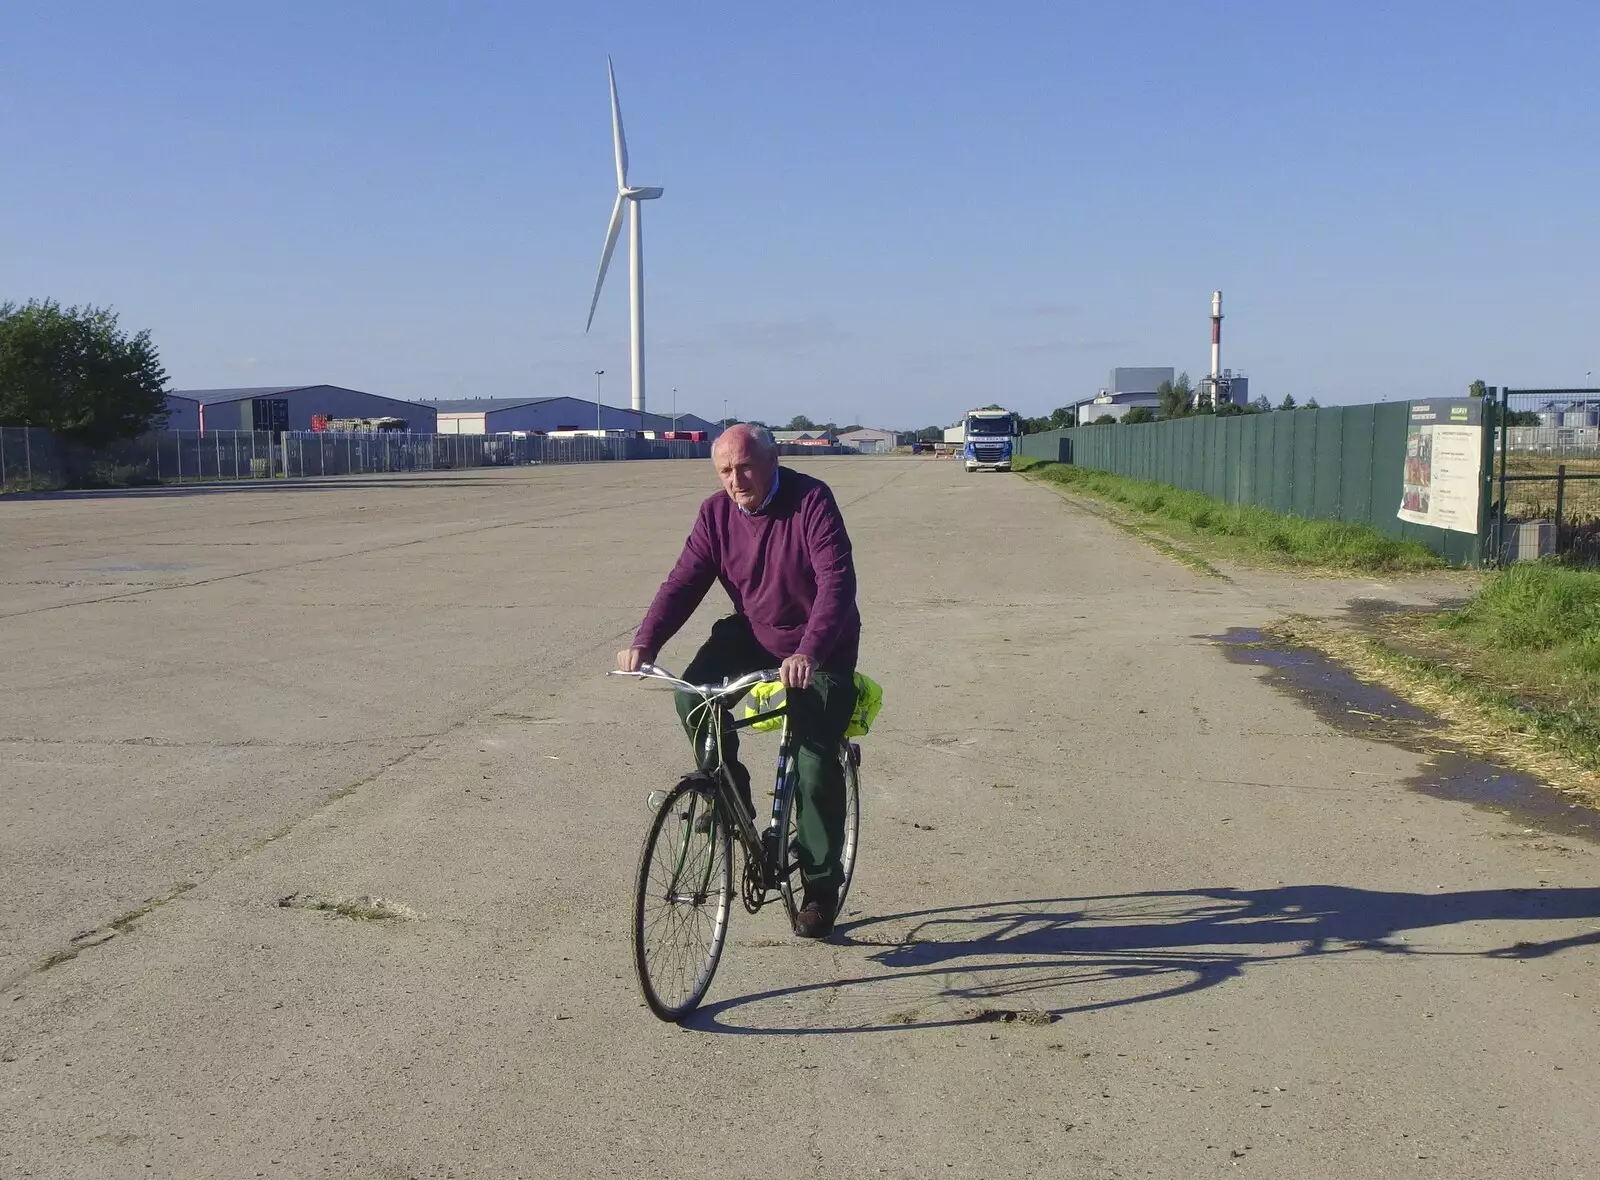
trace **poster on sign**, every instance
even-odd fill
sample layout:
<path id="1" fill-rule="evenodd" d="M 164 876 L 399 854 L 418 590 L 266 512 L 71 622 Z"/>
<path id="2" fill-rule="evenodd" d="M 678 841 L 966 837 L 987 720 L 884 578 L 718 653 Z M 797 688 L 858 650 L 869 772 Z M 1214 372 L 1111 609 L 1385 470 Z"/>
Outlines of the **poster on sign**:
<path id="1" fill-rule="evenodd" d="M 1397 516 L 1407 522 L 1476 534 L 1479 527 L 1482 462 L 1482 407 L 1480 399 L 1411 402 L 1406 448 L 1402 501 Z"/>

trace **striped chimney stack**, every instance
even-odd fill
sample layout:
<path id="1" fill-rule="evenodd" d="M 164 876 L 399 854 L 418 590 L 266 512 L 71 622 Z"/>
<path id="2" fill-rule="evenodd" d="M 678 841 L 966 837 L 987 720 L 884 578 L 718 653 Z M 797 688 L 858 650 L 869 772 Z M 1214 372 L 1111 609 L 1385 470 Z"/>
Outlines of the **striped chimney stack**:
<path id="1" fill-rule="evenodd" d="M 1222 293 L 1218 290 L 1213 292 L 1211 322 L 1212 326 L 1211 345 L 1211 382 L 1214 399 L 1219 386 L 1221 374 L 1220 355 L 1221 326 L 1223 317 L 1221 308 Z"/>

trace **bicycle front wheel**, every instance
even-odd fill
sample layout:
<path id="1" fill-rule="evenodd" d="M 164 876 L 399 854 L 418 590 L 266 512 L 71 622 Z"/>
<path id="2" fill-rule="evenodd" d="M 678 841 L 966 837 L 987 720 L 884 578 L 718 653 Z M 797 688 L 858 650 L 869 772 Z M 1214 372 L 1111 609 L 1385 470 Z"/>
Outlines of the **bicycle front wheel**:
<path id="1" fill-rule="evenodd" d="M 659 807 L 644 842 L 637 874 L 633 931 L 635 966 L 643 995 L 652 1012 L 663 1021 L 680 1021 L 699 1005 L 710 985 L 725 943 L 733 897 L 731 835 L 718 810 L 714 782 L 706 776 L 690 776 L 679 783 Z"/>

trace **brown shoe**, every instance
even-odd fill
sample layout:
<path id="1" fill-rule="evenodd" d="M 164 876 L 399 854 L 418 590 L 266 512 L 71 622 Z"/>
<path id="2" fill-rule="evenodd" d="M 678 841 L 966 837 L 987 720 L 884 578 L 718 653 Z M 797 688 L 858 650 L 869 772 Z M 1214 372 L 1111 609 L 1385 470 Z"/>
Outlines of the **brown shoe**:
<path id="1" fill-rule="evenodd" d="M 822 938 L 831 933 L 834 925 L 836 904 L 814 897 L 808 897 L 796 918 L 794 929 L 798 937 L 812 939 Z"/>

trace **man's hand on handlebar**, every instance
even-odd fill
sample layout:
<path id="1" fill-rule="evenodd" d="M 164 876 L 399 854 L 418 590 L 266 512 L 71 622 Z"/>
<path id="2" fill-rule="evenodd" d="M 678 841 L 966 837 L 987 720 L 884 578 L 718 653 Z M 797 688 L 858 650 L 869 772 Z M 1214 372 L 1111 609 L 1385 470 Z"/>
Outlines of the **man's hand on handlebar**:
<path id="1" fill-rule="evenodd" d="M 635 645 L 621 650 L 617 654 L 617 666 L 619 671 L 626 673 L 633 673 L 638 672 L 642 664 L 647 663 L 646 650 L 642 647 Z"/>
<path id="2" fill-rule="evenodd" d="M 780 667 L 780 681 L 786 689 L 804 689 L 810 686 L 813 673 L 813 663 L 811 657 L 797 653 L 784 659 Z"/>

